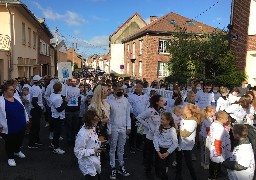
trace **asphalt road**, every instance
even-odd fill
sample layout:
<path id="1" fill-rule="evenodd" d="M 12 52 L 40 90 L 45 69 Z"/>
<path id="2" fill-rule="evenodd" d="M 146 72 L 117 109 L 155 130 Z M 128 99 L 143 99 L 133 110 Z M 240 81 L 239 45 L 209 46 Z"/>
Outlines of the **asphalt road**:
<path id="1" fill-rule="evenodd" d="M 80 180 L 84 179 L 84 178 L 78 167 L 77 160 L 73 152 L 73 146 L 66 146 L 65 140 L 61 141 L 60 146 L 67 152 L 63 155 L 57 155 L 51 152 L 49 148 L 50 141 L 48 138 L 48 129 L 44 127 L 44 122 L 42 121 L 41 135 L 41 139 L 44 145 L 38 149 L 27 149 L 28 141 L 28 137 L 26 137 L 23 144 L 22 151 L 27 157 L 23 159 L 16 158 L 17 167 L 9 167 L 7 163 L 7 157 L 4 148 L 4 142 L 2 138 L 0 141 L 0 180 Z M 126 148 L 126 153 L 127 159 L 125 160 L 126 164 L 126 169 L 131 175 L 128 177 L 121 177 L 119 174 L 117 180 L 132 180 L 136 179 L 141 180 L 146 180 L 143 169 L 142 162 L 142 152 L 138 152 L 135 154 L 130 154 Z M 208 171 L 201 168 L 200 165 L 200 156 L 198 150 L 196 150 L 196 155 L 198 160 L 193 162 L 198 176 L 200 180 L 207 180 L 208 175 Z M 108 180 L 109 178 L 110 168 L 107 160 L 102 165 L 102 175 L 101 173 L 102 180 Z M 185 180 L 190 180 L 190 176 L 185 164 L 184 163 L 183 178 Z M 170 180 L 174 179 L 175 175 L 175 168 L 171 167 L 169 169 L 169 178 Z M 226 180 L 228 178 L 223 177 L 222 180 Z"/>

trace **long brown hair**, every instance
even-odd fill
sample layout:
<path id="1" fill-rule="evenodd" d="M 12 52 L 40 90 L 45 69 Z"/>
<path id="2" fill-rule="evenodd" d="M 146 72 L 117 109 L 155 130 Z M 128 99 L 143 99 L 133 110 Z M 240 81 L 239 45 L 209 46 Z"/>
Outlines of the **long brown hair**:
<path id="1" fill-rule="evenodd" d="M 165 117 L 168 122 L 169 120 L 169 124 L 171 127 L 175 127 L 174 120 L 171 113 L 169 112 L 165 112 L 161 114 L 161 117 Z M 159 132 L 162 133 L 164 128 L 161 124 L 159 127 Z"/>
<path id="2" fill-rule="evenodd" d="M 215 107 L 213 106 L 209 106 L 205 107 L 202 111 L 202 117 L 205 119 L 209 118 L 208 117 L 208 113 L 212 111 L 215 111 Z"/>
<path id="3" fill-rule="evenodd" d="M 198 124 L 201 124 L 202 118 L 202 114 L 199 107 L 193 104 L 190 104 L 190 103 L 185 106 L 190 110 L 192 117 L 195 117 Z"/>

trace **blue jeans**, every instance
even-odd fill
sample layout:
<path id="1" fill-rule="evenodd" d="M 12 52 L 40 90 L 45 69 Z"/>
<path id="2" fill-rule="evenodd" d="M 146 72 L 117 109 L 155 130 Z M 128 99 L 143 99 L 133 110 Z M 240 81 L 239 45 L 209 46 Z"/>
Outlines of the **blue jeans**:
<path id="1" fill-rule="evenodd" d="M 75 138 L 80 128 L 79 111 L 75 111 L 77 112 L 66 112 L 65 117 L 66 117 L 65 119 L 65 123 L 66 137 L 68 142 L 74 142 L 75 140 Z"/>

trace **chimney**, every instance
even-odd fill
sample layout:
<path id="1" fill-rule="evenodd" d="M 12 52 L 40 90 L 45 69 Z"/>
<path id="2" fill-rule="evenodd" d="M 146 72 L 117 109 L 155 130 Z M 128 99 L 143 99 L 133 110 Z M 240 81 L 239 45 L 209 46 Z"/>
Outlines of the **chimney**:
<path id="1" fill-rule="evenodd" d="M 150 16 L 150 23 L 151 23 L 156 20 L 157 20 L 157 16 Z"/>

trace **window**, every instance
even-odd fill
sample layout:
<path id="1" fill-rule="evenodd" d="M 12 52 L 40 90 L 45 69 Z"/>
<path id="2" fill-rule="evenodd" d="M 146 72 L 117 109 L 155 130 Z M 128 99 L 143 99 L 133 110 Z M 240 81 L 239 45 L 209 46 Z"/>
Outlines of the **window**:
<path id="1" fill-rule="evenodd" d="M 142 76 L 142 61 L 139 61 L 139 76 Z"/>
<path id="2" fill-rule="evenodd" d="M 143 40 L 140 40 L 139 43 L 140 47 L 139 52 L 139 54 L 142 54 L 143 42 Z"/>
<path id="3" fill-rule="evenodd" d="M 191 26 L 195 26 L 194 22 L 190 21 L 186 21 L 187 25 Z"/>
<path id="4" fill-rule="evenodd" d="M 159 43 L 159 51 L 160 55 L 161 53 L 165 54 L 163 53 L 168 53 L 167 48 L 167 46 L 168 40 L 160 40 Z"/>
<path id="5" fill-rule="evenodd" d="M 135 63 L 132 63 L 132 75 L 135 76 Z"/>
<path id="6" fill-rule="evenodd" d="M 248 35 L 256 35 L 256 30 L 255 26 L 256 18 L 256 12 L 255 10 L 256 6 L 256 2 L 255 0 L 251 0 L 250 11 L 249 24 L 248 31 Z"/>
<path id="7" fill-rule="evenodd" d="M 36 49 L 36 41 L 37 43 L 36 38 L 36 32 L 33 31 L 33 49 Z"/>
<path id="8" fill-rule="evenodd" d="M 44 41 L 40 40 L 40 54 L 43 54 L 43 42 Z"/>
<path id="9" fill-rule="evenodd" d="M 131 59 L 135 59 L 135 55 L 136 45 L 134 41 L 132 48 L 132 55 Z"/>
<path id="10" fill-rule="evenodd" d="M 31 28 L 28 28 L 28 47 L 31 47 Z"/>
<path id="11" fill-rule="evenodd" d="M 158 77 L 165 77 L 169 75 L 169 73 L 167 69 L 167 63 L 159 62 L 158 63 Z"/>
<path id="12" fill-rule="evenodd" d="M 177 24 L 175 20 L 168 20 L 170 24 L 176 25 Z"/>
<path id="13" fill-rule="evenodd" d="M 46 48 L 46 55 L 49 56 L 49 45 L 47 43 Z"/>
<path id="14" fill-rule="evenodd" d="M 22 23 L 22 44 L 25 45 L 26 45 L 26 35 L 25 32 L 26 34 L 25 29 L 25 23 Z"/>
<path id="15" fill-rule="evenodd" d="M 44 41 L 43 43 L 43 49 L 42 54 L 46 55 L 46 45 Z"/>

